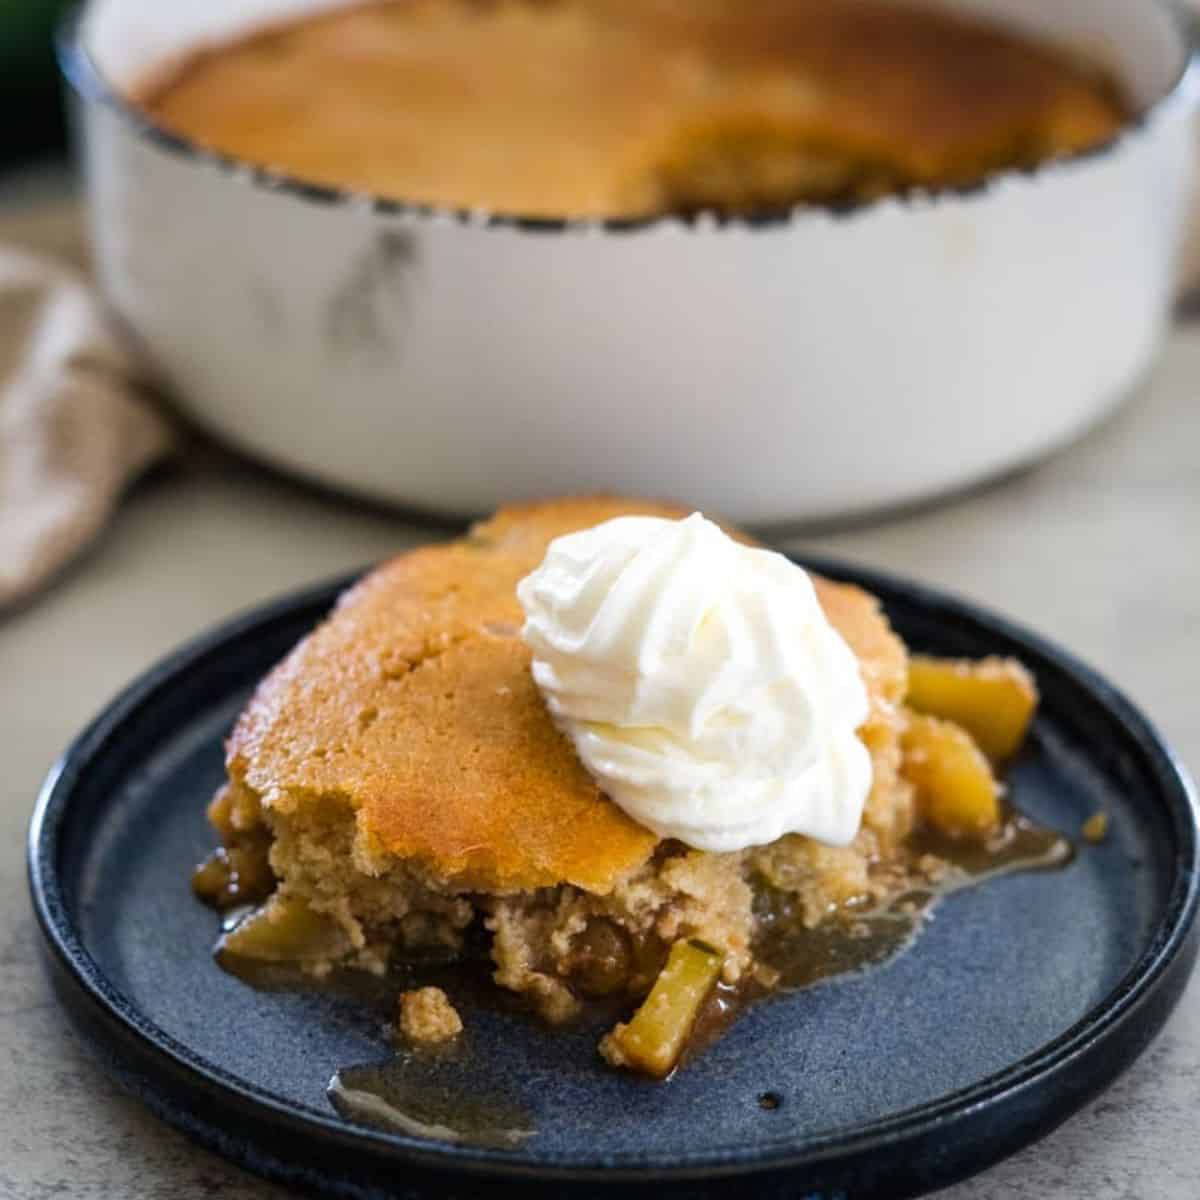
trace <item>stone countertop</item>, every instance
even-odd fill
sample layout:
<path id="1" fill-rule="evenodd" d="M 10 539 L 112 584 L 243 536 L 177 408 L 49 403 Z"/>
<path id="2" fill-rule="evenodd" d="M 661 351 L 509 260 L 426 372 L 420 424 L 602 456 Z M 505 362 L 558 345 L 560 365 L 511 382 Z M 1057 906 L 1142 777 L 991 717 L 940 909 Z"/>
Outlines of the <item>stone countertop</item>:
<path id="1" fill-rule="evenodd" d="M 394 516 L 307 490 L 198 445 L 178 463 L 140 486 L 92 553 L 38 601 L 0 621 L 0 717 L 6 781 L 0 800 L 0 1200 L 32 1200 L 53 1195 L 162 1200 L 217 1194 L 230 1200 L 286 1194 L 197 1148 L 117 1091 L 74 1039 L 39 970 L 22 858 L 26 823 L 41 777 L 72 736 L 127 681 L 187 637 L 248 605 L 440 535 Z M 1120 684 L 1154 717 L 1194 771 L 1200 764 L 1200 463 L 1200 331 L 1177 330 L 1152 377 L 1127 406 L 1078 444 L 1049 462 L 947 504 L 860 528 L 790 540 L 786 546 L 892 569 L 974 598 L 1062 642 Z M 1193 985 L 1157 1043 L 1107 1094 L 1037 1145 L 942 1195 L 953 1200 L 999 1200 L 1010 1197 L 1193 1200 L 1200 1195 L 1200 1145 L 1193 1137 L 1200 1091 L 1200 985 Z"/>

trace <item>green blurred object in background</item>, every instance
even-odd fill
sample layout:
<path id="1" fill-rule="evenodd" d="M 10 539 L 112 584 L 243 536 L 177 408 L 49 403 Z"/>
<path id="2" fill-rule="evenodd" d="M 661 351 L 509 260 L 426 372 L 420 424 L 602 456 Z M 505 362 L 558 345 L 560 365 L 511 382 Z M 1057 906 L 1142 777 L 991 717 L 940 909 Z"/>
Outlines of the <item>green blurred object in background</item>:
<path id="1" fill-rule="evenodd" d="M 9 115 L 0 125 L 0 162 L 9 164 L 24 158 L 42 156 L 62 150 L 64 141 L 62 107 L 53 47 L 54 30 L 61 15 L 70 5 L 70 0 L 0 0 L 0 100 Z"/>

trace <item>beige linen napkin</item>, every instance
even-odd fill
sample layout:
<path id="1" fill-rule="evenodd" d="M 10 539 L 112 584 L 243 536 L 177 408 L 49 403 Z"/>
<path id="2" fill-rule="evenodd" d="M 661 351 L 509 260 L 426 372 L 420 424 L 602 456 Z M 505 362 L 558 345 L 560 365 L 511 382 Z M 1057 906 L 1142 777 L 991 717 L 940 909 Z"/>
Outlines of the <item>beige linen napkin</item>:
<path id="1" fill-rule="evenodd" d="M 0 247 L 0 611 L 39 588 L 91 541 L 106 521 L 127 483 L 169 450 L 173 440 L 168 425 L 146 400 L 144 375 L 82 275 L 59 260 L 18 249 Z"/>

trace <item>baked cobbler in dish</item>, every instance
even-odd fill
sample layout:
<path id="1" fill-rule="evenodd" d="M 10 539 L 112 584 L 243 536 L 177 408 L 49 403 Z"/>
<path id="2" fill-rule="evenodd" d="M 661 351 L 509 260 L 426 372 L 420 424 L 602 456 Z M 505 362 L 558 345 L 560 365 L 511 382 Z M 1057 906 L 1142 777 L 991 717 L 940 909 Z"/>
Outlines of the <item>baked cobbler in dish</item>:
<path id="1" fill-rule="evenodd" d="M 801 203 L 853 203 L 895 192 L 972 184 L 1000 169 L 1029 167 L 1112 139 L 1128 116 L 1128 106 L 1113 78 L 1066 49 L 1040 43 L 1003 27 L 934 8 L 866 0 L 390 0 L 341 8 L 208 48 L 146 80 L 134 97 L 156 123 L 224 154 L 308 181 L 420 204 L 547 218 L 629 218 L 708 209 L 729 213 L 778 209 Z"/>

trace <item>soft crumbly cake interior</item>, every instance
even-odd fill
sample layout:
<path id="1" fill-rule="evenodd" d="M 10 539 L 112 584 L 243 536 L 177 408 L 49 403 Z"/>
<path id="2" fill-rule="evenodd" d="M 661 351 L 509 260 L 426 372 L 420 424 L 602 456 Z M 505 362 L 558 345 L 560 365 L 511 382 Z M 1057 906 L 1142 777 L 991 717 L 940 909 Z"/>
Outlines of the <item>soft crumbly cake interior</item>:
<path id="1" fill-rule="evenodd" d="M 497 984 L 525 997 L 550 1022 L 569 1020 L 589 995 L 641 999 L 656 981 L 673 947 L 687 941 L 718 949 L 724 983 L 763 991 L 775 983 L 774 965 L 758 952 L 761 933 L 784 917 L 798 933 L 862 913 L 931 880 L 946 867 L 909 838 L 930 819 L 954 836 L 985 837 L 998 828 L 1000 787 L 975 741 L 987 734 L 1007 754 L 1020 742 L 1037 694 L 1017 664 L 920 661 L 914 700 L 963 722 L 913 715 L 905 705 L 910 676 L 908 655 L 873 598 L 855 587 L 814 579 L 821 605 L 857 655 L 871 705 L 859 734 L 872 756 L 873 782 L 859 835 L 849 847 L 835 849 L 796 835 L 738 853 L 710 854 L 657 838 L 631 821 L 597 789 L 550 718 L 531 678 L 514 589 L 556 536 L 629 512 L 686 516 L 671 506 L 611 499 L 579 499 L 505 509 L 461 541 L 406 554 L 367 577 L 262 683 L 228 741 L 227 782 L 209 808 L 225 848 L 196 874 L 196 891 L 224 907 L 266 901 L 226 937 L 225 951 L 259 961 L 292 963 L 317 976 L 341 966 L 383 974 L 394 956 L 458 956 L 470 932 L 486 931 Z M 605 1054 L 619 1063 L 621 1048 L 609 1038 Z"/>
<path id="2" fill-rule="evenodd" d="M 610 891 L 597 894 L 569 884 L 508 893 L 472 890 L 434 875 L 416 861 L 364 861 L 354 807 L 330 797 L 285 811 L 265 807 L 246 785 L 232 782 L 215 798 L 209 814 L 227 847 L 268 840 L 270 869 L 279 882 L 265 911 L 268 926 L 274 916 L 287 948 L 281 955 L 320 975 L 339 965 L 384 973 L 393 953 L 459 953 L 467 928 L 480 921 L 488 931 L 497 984 L 527 997 L 543 1017 L 555 1023 L 573 1017 L 583 997 L 610 994 L 644 995 L 659 972 L 673 942 L 692 937 L 723 949 L 723 980 L 734 985 L 755 968 L 759 984 L 771 986 L 771 967 L 755 961 L 756 897 L 769 893 L 790 898 L 808 928 L 895 895 L 926 879 L 929 865 L 905 854 L 904 840 L 914 821 L 912 788 L 900 775 L 899 714 L 876 718 L 864 732 L 876 768 L 875 782 L 859 836 L 849 848 L 833 848 L 793 835 L 765 847 L 729 854 L 704 853 L 673 842 L 660 843 L 649 860 L 617 879 Z M 289 925 L 297 921 L 296 901 L 302 906 L 300 942 L 292 941 Z"/>
<path id="3" fill-rule="evenodd" d="M 640 217 L 668 211 L 773 209 L 797 203 L 860 201 L 905 188 L 970 184 L 998 168 L 1026 167 L 1100 143 L 1117 133 L 1129 111 L 1114 81 L 1069 53 L 948 11 L 875 0 L 490 0 L 393 0 L 350 6 L 202 51 L 139 87 L 134 98 L 162 125 L 224 153 L 312 181 L 432 205 L 544 217 Z"/>

